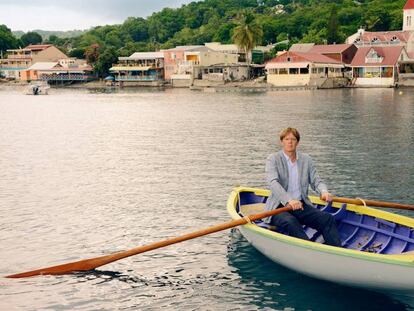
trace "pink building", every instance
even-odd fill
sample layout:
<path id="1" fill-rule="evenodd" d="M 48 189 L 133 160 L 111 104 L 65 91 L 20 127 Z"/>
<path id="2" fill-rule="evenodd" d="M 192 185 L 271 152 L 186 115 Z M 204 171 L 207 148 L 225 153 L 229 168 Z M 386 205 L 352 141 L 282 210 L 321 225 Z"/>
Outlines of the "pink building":
<path id="1" fill-rule="evenodd" d="M 185 56 L 185 52 L 196 48 L 205 47 L 203 46 L 178 46 L 175 48 L 169 49 L 163 51 L 164 55 L 164 79 L 167 81 L 171 80 L 172 76 L 173 75 L 178 73 L 179 67 L 182 64 L 186 61 Z"/>

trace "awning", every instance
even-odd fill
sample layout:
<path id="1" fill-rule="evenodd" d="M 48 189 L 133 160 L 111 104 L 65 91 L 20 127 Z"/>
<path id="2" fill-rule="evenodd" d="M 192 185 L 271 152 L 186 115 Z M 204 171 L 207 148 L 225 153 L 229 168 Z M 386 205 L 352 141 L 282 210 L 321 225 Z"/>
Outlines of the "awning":
<path id="1" fill-rule="evenodd" d="M 266 64 L 265 68 L 268 69 L 281 69 L 300 68 L 306 68 L 308 67 L 310 63 L 306 62 L 274 62 Z"/>
<path id="2" fill-rule="evenodd" d="M 110 71 L 147 71 L 153 67 L 149 66 L 115 66 L 110 68 Z"/>

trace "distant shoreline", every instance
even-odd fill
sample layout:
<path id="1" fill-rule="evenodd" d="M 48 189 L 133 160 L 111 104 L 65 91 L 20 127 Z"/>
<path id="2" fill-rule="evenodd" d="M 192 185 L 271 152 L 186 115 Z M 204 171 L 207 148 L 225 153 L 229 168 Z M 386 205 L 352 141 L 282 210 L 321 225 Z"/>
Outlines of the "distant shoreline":
<path id="1" fill-rule="evenodd" d="M 188 89 L 194 91 L 208 92 L 213 93 L 217 92 L 221 93 L 234 92 L 241 92 L 252 93 L 257 92 L 280 91 L 305 90 L 309 90 L 324 89 L 313 86 L 276 86 L 263 82 L 258 82 L 251 80 L 250 81 L 236 82 L 232 82 L 224 84 L 210 83 L 206 82 L 201 85 L 196 85 L 185 87 L 174 87 L 170 84 L 168 84 L 157 86 L 152 85 L 144 86 L 129 86 L 109 85 L 104 81 L 92 81 L 83 83 L 79 83 L 67 85 L 51 85 L 51 87 L 57 89 L 61 88 L 70 89 L 143 89 L 147 88 L 160 89 Z M 22 89 L 31 83 L 28 82 L 0 80 L 0 87 L 4 88 Z M 382 88 L 377 86 L 370 87 L 368 86 L 364 88 Z M 329 89 L 339 89 L 337 88 L 326 88 Z"/>

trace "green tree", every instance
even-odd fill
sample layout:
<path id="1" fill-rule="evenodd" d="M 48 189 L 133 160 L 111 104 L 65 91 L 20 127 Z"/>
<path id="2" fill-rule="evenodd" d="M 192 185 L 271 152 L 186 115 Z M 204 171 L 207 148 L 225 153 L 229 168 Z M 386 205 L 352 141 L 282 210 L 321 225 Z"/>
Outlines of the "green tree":
<path id="1" fill-rule="evenodd" d="M 17 48 L 19 44 L 19 40 L 15 38 L 10 29 L 4 25 L 0 25 L 0 50 L 3 54 L 7 49 L 10 49 Z"/>
<path id="2" fill-rule="evenodd" d="M 338 31 L 339 26 L 338 23 L 337 9 L 335 5 L 334 5 L 331 10 L 327 28 L 327 40 L 328 44 L 338 43 L 339 40 Z"/>
<path id="3" fill-rule="evenodd" d="M 41 35 L 36 32 L 28 32 L 25 34 L 21 36 L 23 37 L 20 38 L 24 46 L 26 46 L 32 44 L 38 44 L 42 43 L 42 39 Z"/>
<path id="4" fill-rule="evenodd" d="M 104 77 L 105 76 L 109 73 L 109 69 L 111 68 L 113 64 L 117 62 L 118 58 L 117 57 L 117 52 L 115 48 L 113 47 L 109 47 L 101 54 L 99 56 L 94 66 L 95 71 L 100 77 Z"/>
<path id="5" fill-rule="evenodd" d="M 69 56 L 72 57 L 78 58 L 81 59 L 85 58 L 85 49 L 81 48 L 76 48 L 69 51 Z"/>
<path id="6" fill-rule="evenodd" d="M 241 49 L 245 51 L 247 56 L 253 49 L 253 48 L 261 42 L 263 34 L 262 26 L 257 23 L 255 16 L 251 11 L 245 10 L 238 17 L 234 30 L 232 38 L 237 46 Z M 248 63 L 251 60 L 247 59 Z"/>
<path id="7" fill-rule="evenodd" d="M 148 28 L 148 23 L 145 19 L 141 18 L 139 18 L 129 17 L 121 26 L 121 31 L 127 34 L 131 37 L 133 41 L 137 42 L 142 41 L 146 41 L 149 39 Z"/>

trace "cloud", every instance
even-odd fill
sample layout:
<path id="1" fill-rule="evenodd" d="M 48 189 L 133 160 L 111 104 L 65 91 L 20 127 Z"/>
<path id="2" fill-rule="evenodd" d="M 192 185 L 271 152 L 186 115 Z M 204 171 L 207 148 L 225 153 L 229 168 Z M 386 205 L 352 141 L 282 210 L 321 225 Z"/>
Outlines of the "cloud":
<path id="1" fill-rule="evenodd" d="M 138 17 L 146 17 L 157 11 L 165 7 L 179 7 L 184 4 L 191 2 L 191 0 L 87 0 L 24 0 L 1 0 L 0 5 L 0 23 L 5 25 L 14 30 L 22 30 L 26 31 L 35 29 L 52 30 L 86 29 L 94 26 L 118 23 L 122 23 L 126 18 L 131 16 Z"/>

